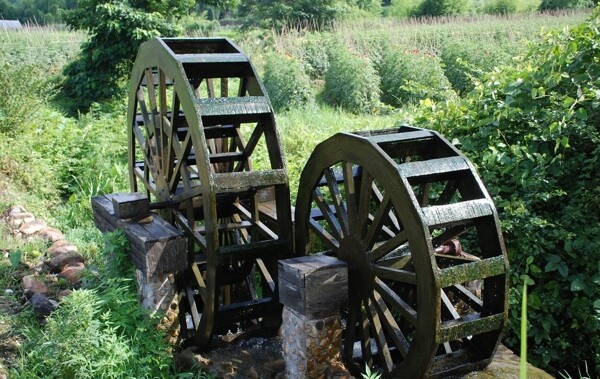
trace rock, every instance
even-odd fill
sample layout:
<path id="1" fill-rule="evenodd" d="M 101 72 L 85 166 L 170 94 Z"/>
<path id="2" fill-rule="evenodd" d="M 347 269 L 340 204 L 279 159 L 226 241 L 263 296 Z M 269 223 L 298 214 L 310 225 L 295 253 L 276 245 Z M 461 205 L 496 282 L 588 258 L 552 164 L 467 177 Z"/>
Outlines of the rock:
<path id="1" fill-rule="evenodd" d="M 5 289 L 5 292 L 4 290 L 5 295 L 12 295 L 14 294 L 14 290 L 10 289 Z"/>
<path id="2" fill-rule="evenodd" d="M 19 228 L 22 224 L 32 222 L 36 219 L 35 218 L 31 213 L 25 212 L 23 213 L 18 213 L 9 215 L 8 220 L 9 224 L 14 228 Z"/>
<path id="3" fill-rule="evenodd" d="M 201 350 L 197 347 L 192 346 L 192 347 L 187 348 L 180 352 L 174 353 L 173 358 L 175 368 L 182 371 L 188 371 L 198 367 L 207 368 L 211 365 L 210 359 L 205 358 L 197 353 Z"/>
<path id="4" fill-rule="evenodd" d="M 84 263 L 84 259 L 79 253 L 73 252 L 67 252 L 58 255 L 51 259 L 47 264 L 50 269 L 51 273 L 57 273 L 62 271 L 64 267 L 71 264 L 78 263 Z"/>
<path id="5" fill-rule="evenodd" d="M 48 250 L 48 253 L 53 256 L 56 256 L 64 253 L 73 252 L 77 252 L 77 247 L 69 242 L 63 239 L 64 240 L 59 240 L 54 242 Z"/>
<path id="6" fill-rule="evenodd" d="M 58 276 L 64 279 L 71 284 L 77 283 L 82 277 L 86 270 L 85 265 L 81 262 L 75 262 L 69 264 L 62 269 Z"/>
<path id="7" fill-rule="evenodd" d="M 22 278 L 22 286 L 24 290 L 29 290 L 35 294 L 35 293 L 46 294 L 48 293 L 48 289 L 46 285 L 35 277 L 36 276 L 31 275 L 27 275 Z"/>
<path id="8" fill-rule="evenodd" d="M 27 212 L 27 210 L 23 207 L 19 205 L 15 205 L 8 209 L 8 215 L 11 216 L 18 214 Z"/>
<path id="9" fill-rule="evenodd" d="M 36 293 L 31 297 L 30 301 L 33 307 L 35 315 L 39 318 L 44 318 L 51 314 L 55 310 L 58 308 L 58 304 L 54 301 L 48 298 L 44 294 Z"/>
<path id="10" fill-rule="evenodd" d="M 53 242 L 57 241 L 64 240 L 64 236 L 61 231 L 55 228 L 47 226 L 39 231 L 39 237 L 47 241 Z"/>
<path id="11" fill-rule="evenodd" d="M 66 297 L 68 297 L 71 293 L 72 291 L 70 289 L 67 289 L 60 291 L 57 295 L 58 300 L 61 301 Z"/>
<path id="12" fill-rule="evenodd" d="M 35 221 L 28 222 L 23 224 L 19 229 L 19 231 L 23 234 L 28 236 L 36 233 L 47 227 L 47 225 L 45 221 L 41 220 L 33 220 Z"/>
<path id="13" fill-rule="evenodd" d="M 252 367 L 248 370 L 247 377 L 250 379 L 259 379 L 259 375 L 255 368 L 253 367 Z"/>

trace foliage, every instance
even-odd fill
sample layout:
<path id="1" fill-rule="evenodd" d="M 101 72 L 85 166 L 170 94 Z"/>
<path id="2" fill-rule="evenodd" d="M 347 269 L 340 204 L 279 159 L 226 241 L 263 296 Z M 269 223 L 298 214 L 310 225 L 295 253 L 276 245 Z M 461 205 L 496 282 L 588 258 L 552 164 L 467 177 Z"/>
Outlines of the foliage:
<path id="1" fill-rule="evenodd" d="M 290 56 L 283 55 L 276 53 L 272 53 L 267 56 L 265 67 L 265 72 L 263 78 L 266 89 L 273 106 L 276 111 L 282 111 L 297 108 L 305 108 L 314 105 L 314 98 L 308 75 L 305 72 L 302 63 L 298 60 Z"/>
<path id="2" fill-rule="evenodd" d="M 390 6 L 386 8 L 385 12 L 385 16 L 400 17 L 404 18 L 409 17 L 416 15 L 418 9 L 421 3 L 421 0 L 392 0 Z"/>
<path id="3" fill-rule="evenodd" d="M 352 113 L 366 113 L 373 112 L 379 107 L 380 103 L 379 87 L 380 79 L 375 70 L 369 58 L 354 55 L 346 48 L 338 45 L 333 47 L 330 57 L 330 66 L 325 76 L 325 85 L 323 93 L 323 97 L 328 104 L 335 106 L 339 106 Z"/>
<path id="4" fill-rule="evenodd" d="M 540 10 L 559 9 L 575 9 L 588 8 L 594 6 L 594 1 L 590 0 L 542 0 L 540 6 Z"/>
<path id="5" fill-rule="evenodd" d="M 381 378 L 381 374 L 375 371 L 371 371 L 371 369 L 366 363 L 365 366 L 365 372 L 360 374 L 363 378 L 364 379 L 379 379 Z"/>
<path id="6" fill-rule="evenodd" d="M 243 18 L 245 27 L 256 27 L 280 29 L 285 27 L 300 28 L 307 26 L 320 28 L 337 18 L 342 14 L 344 1 L 336 0 L 248 0 L 241 3 L 238 9 L 239 16 Z"/>
<path id="7" fill-rule="evenodd" d="M 80 0 L 78 8 L 65 14 L 66 23 L 71 29 L 86 30 L 90 36 L 89 40 L 83 43 L 81 51 L 77 59 L 69 64 L 64 71 L 66 78 L 63 84 L 64 94 L 71 99 L 79 110 L 87 111 L 93 102 L 98 102 L 114 98 L 121 93 L 122 80 L 129 74 L 140 43 L 156 36 L 173 36 L 181 31 L 172 20 L 184 14 L 191 5 L 188 0 L 154 1 L 134 1 L 112 0 L 107 2 L 98 0 Z"/>
<path id="8" fill-rule="evenodd" d="M 481 80 L 484 75 L 492 71 L 495 67 L 510 64 L 512 61 L 512 57 L 518 53 L 520 44 L 511 43 L 508 41 L 498 41 L 492 40 L 484 44 L 479 41 L 472 41 L 468 39 L 453 39 L 447 41 L 442 47 L 440 57 L 444 64 L 444 71 L 454 90 L 459 94 L 464 94 L 472 90 L 474 86 L 474 81 Z"/>
<path id="9" fill-rule="evenodd" d="M 417 105 L 420 99 L 430 98 L 435 101 L 444 101 L 452 96 L 451 86 L 445 75 L 438 57 L 415 50 L 409 52 L 394 48 L 388 48 L 383 52 L 381 61 L 378 66 L 378 72 L 381 79 L 381 100 L 385 103 L 397 107 L 412 103 Z"/>
<path id="10" fill-rule="evenodd" d="M 510 298 L 511 307 L 507 334 L 504 343 L 518 350 L 520 304 L 523 280 L 528 283 L 529 361 L 551 372 L 561 369 L 574 370 L 585 361 L 590 363 L 593 376 L 600 373 L 600 272 L 600 181 L 597 173 L 600 167 L 600 23 L 597 9 L 591 19 L 578 27 L 559 33 L 546 33 L 516 69 L 506 68 L 492 75 L 463 100 L 450 103 L 446 106 L 424 103 L 428 108 L 419 120 L 424 126 L 433 127 L 460 143 L 460 147 L 476 164 L 498 207 L 512 267 Z"/>
<path id="11" fill-rule="evenodd" d="M 420 4 L 416 14 L 418 16 L 444 16 L 462 14 L 468 10 L 469 4 L 469 0 L 425 0 Z"/>
<path id="12" fill-rule="evenodd" d="M 305 70 L 311 79 L 323 79 L 329 67 L 329 57 L 328 52 L 330 46 L 326 39 L 317 33 L 315 37 L 306 39 L 303 45 L 303 56 L 302 56 L 305 66 Z"/>

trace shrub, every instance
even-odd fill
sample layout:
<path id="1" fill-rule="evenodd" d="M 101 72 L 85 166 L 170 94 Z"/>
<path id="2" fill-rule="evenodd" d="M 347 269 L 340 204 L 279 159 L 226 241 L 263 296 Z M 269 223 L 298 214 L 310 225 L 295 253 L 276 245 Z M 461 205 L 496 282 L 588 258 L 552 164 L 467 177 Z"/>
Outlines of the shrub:
<path id="1" fill-rule="evenodd" d="M 329 57 L 328 53 L 330 45 L 326 39 L 324 38 L 322 34 L 316 34 L 317 38 L 308 38 L 303 45 L 303 60 L 305 64 L 305 70 L 311 79 L 323 79 L 329 67 Z"/>
<path id="2" fill-rule="evenodd" d="M 466 39 L 454 39 L 448 41 L 442 45 L 442 50 L 440 56 L 444 64 L 444 71 L 446 76 L 454 89 L 458 94 L 462 95 L 473 89 L 474 85 L 474 80 L 481 80 L 485 74 L 490 72 L 496 67 L 512 63 L 512 57 L 518 48 L 513 44 L 509 44 L 505 42 L 490 41 L 483 43 Z"/>
<path id="3" fill-rule="evenodd" d="M 594 1 L 590 0 L 542 0 L 540 7 L 540 10 L 563 9 L 579 9 L 592 7 L 594 5 Z"/>
<path id="4" fill-rule="evenodd" d="M 549 33 L 531 51 L 517 68 L 506 68 L 479 85 L 463 100 L 424 114 L 421 122 L 460 142 L 461 148 L 475 163 L 498 208 L 512 268 L 509 323 L 504 342 L 510 347 L 518 350 L 521 291 L 525 281 L 528 287 L 529 361 L 555 374 L 560 370 L 574 372 L 586 362 L 590 365 L 591 378 L 600 375 L 600 197 L 600 178 L 597 174 L 600 163 L 600 63 L 600 10 L 596 9 L 592 18 L 580 26 L 561 33 Z"/>
<path id="5" fill-rule="evenodd" d="M 267 58 L 265 66 L 264 83 L 273 106 L 278 111 L 283 111 L 295 108 L 305 108 L 315 103 L 308 75 L 305 73 L 301 62 L 293 57 L 276 53 L 272 53 Z"/>
<path id="6" fill-rule="evenodd" d="M 386 16 L 405 18 L 411 17 L 416 15 L 420 5 L 421 5 L 422 0 L 392 0 L 390 4 L 386 9 Z"/>
<path id="7" fill-rule="evenodd" d="M 451 86 L 444 74 L 440 59 L 435 56 L 416 51 L 407 52 L 399 49 L 388 48 L 383 53 L 378 69 L 381 80 L 381 98 L 384 103 L 397 107 L 409 104 L 417 104 L 421 99 L 429 98 L 435 101 L 442 101 L 452 96 Z"/>
<path id="8" fill-rule="evenodd" d="M 468 9 L 470 2 L 467 0 L 424 0 L 420 5 L 416 13 L 417 16 L 444 16 L 461 14 L 465 13 Z"/>
<path id="9" fill-rule="evenodd" d="M 65 14 L 66 23 L 71 29 L 86 30 L 90 35 L 89 40 L 83 43 L 81 51 L 77 59 L 65 67 L 64 72 L 66 78 L 63 84 L 64 94 L 71 99 L 77 110 L 86 112 L 93 103 L 112 99 L 121 94 L 122 82 L 130 73 L 139 45 L 143 42 L 158 35 L 173 36 L 180 31 L 170 17 L 184 14 L 190 4 L 185 0 L 173 0 L 161 2 L 127 2 L 115 0 L 108 1 L 90 0 L 81 0 L 78 8 Z"/>
<path id="10" fill-rule="evenodd" d="M 341 107 L 353 113 L 366 113 L 373 112 L 379 107 L 380 103 L 379 87 L 380 79 L 375 70 L 369 58 L 356 56 L 343 46 L 338 45 L 333 48 L 330 57 L 330 66 L 325 77 L 325 85 L 323 93 L 323 97 L 328 104 Z"/>

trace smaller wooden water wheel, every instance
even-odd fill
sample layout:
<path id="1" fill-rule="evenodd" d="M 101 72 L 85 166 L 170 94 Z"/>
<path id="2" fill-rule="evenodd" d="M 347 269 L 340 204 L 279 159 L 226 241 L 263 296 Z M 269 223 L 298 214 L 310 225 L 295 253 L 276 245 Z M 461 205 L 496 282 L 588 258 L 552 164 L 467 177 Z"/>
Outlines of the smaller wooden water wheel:
<path id="1" fill-rule="evenodd" d="M 207 348 L 213 335 L 262 328 L 276 330 L 281 318 L 281 307 L 277 298 L 277 260 L 292 255 L 290 200 L 287 175 L 271 104 L 247 56 L 232 42 L 223 38 L 193 39 L 157 39 L 141 44 L 132 72 L 129 96 L 128 122 L 129 128 L 129 173 L 132 192 L 144 192 L 149 196 L 152 208 L 157 209 L 162 217 L 184 232 L 188 241 L 188 269 L 176 275 L 176 285 L 179 292 L 179 312 L 182 334 L 190 344 Z"/>
<path id="2" fill-rule="evenodd" d="M 442 377 L 480 368 L 488 364 L 496 348 L 507 318 L 507 274 L 508 263 L 495 207 L 470 162 L 446 140 L 434 132 L 410 127 L 353 134 L 340 133 L 318 145 L 306 164 L 300 180 L 296 209 L 296 248 L 298 252 L 328 254 L 347 262 L 349 269 L 349 305 L 344 311 L 343 358 L 348 367 L 363 371 L 366 364 L 383 372 L 386 377 L 403 378 Z"/>

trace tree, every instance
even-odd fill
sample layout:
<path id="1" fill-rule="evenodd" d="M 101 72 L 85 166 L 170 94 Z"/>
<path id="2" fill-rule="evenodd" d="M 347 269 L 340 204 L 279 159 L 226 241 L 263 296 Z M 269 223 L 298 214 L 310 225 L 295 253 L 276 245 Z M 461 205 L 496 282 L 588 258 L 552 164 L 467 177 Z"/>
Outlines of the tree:
<path id="1" fill-rule="evenodd" d="M 244 27 L 250 27 L 281 28 L 286 26 L 299 27 L 307 25 L 315 26 L 319 27 L 336 18 L 340 15 L 348 4 L 344 1 L 332 0 L 248 0 L 239 5 L 239 15 L 244 18 Z"/>
<path id="2" fill-rule="evenodd" d="M 80 0 L 78 8 L 65 13 L 65 20 L 69 28 L 88 31 L 89 40 L 83 43 L 82 48 L 76 60 L 66 66 L 63 72 L 66 78 L 63 83 L 63 94 L 72 99 L 76 108 L 81 111 L 87 111 L 92 103 L 111 99 L 121 93 L 123 80 L 129 74 L 140 43 L 156 36 L 173 36 L 178 34 L 180 30 L 174 20 L 186 13 L 193 4 L 191 0 L 112 0 L 108 1 L 94 0 Z"/>
<path id="3" fill-rule="evenodd" d="M 0 0 L 0 19 L 11 19 L 15 18 L 15 10 L 12 4 L 10 3 L 6 0 Z"/>

